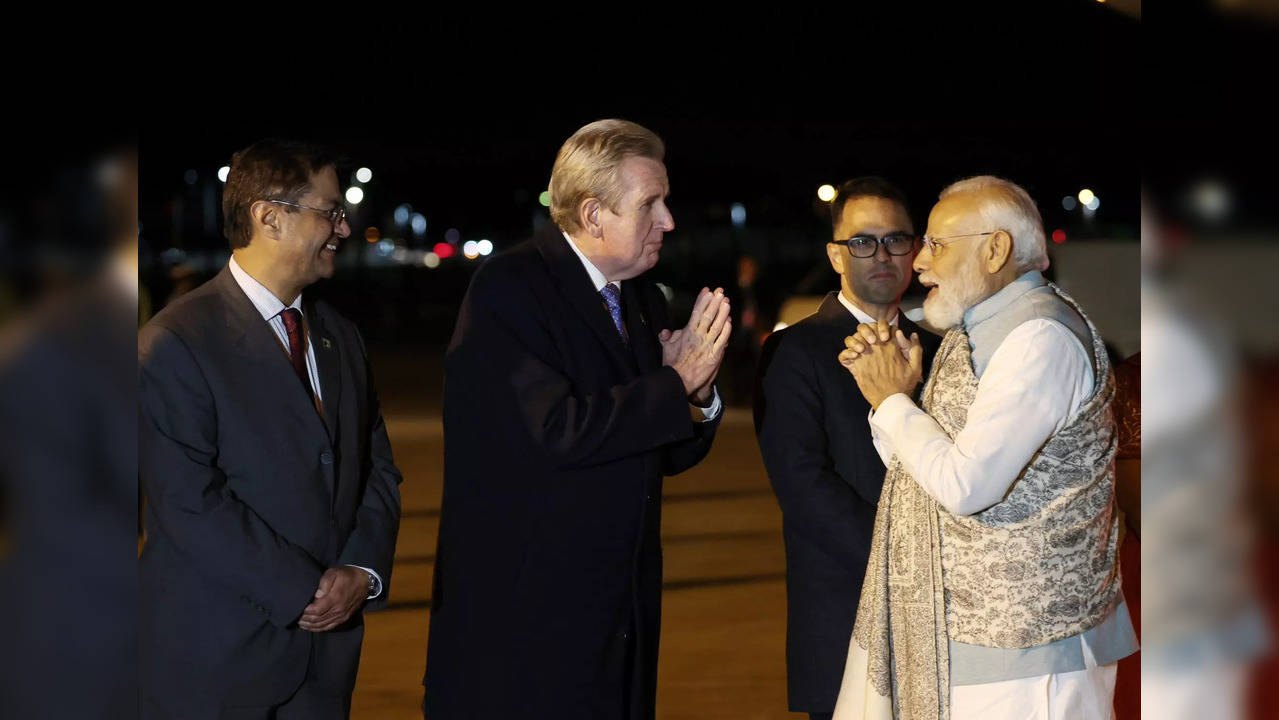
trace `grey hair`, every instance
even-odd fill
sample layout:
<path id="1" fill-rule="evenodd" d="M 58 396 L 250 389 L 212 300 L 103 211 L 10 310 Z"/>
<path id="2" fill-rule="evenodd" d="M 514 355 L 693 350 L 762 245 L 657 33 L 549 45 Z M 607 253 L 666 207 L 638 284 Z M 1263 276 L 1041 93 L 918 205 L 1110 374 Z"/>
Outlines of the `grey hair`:
<path id="1" fill-rule="evenodd" d="M 662 161 L 665 149 L 662 141 L 655 133 L 635 123 L 619 119 L 606 119 L 593 122 L 579 129 L 561 146 L 554 164 L 549 185 L 551 218 L 560 228 L 571 233 L 581 229 L 577 214 L 582 202 L 591 197 L 598 198 L 605 207 L 616 212 L 623 196 L 619 176 L 621 163 L 629 156 L 638 156 Z"/>
<path id="2" fill-rule="evenodd" d="M 1041 215 L 1034 201 L 1024 189 L 1012 182 L 995 176 L 984 175 L 967 178 L 951 184 L 941 191 L 939 199 L 963 192 L 982 191 L 994 191 L 980 204 L 980 214 L 990 230 L 1005 230 L 1013 237 L 1013 258 L 1019 274 L 1033 270 L 1045 271 L 1050 264 L 1046 249 L 1046 239 Z"/>

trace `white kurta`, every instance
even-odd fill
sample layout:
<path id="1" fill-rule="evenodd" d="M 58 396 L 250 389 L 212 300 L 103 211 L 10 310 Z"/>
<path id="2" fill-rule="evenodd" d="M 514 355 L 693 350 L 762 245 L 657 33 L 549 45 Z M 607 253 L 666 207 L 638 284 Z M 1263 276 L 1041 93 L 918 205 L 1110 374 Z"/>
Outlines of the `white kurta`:
<path id="1" fill-rule="evenodd" d="M 1090 355 L 1071 331 L 1053 320 L 1037 319 L 1022 324 L 1009 333 L 992 356 L 980 380 L 964 429 L 952 440 L 938 424 L 903 393 L 888 397 L 870 417 L 873 440 L 886 466 L 895 454 L 918 484 L 952 514 L 972 515 L 1000 501 L 1045 441 L 1068 424 L 1091 395 L 1095 384 Z M 950 717 L 955 720 L 1107 720 L 1111 717 L 1116 665 L 1097 666 L 1087 642 L 1080 638 L 1086 666 L 1083 670 L 971 685 L 955 685 L 951 688 Z M 871 699 L 851 688 L 842 688 L 836 719 L 879 717 L 885 708 L 864 706 Z M 857 643 L 851 643 L 846 675 L 859 661 Z"/>

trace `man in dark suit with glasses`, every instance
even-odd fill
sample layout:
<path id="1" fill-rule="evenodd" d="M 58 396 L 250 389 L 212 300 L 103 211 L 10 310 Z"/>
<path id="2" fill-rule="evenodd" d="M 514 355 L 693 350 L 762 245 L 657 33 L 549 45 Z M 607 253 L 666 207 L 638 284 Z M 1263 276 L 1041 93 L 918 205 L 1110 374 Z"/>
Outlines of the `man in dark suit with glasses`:
<path id="1" fill-rule="evenodd" d="M 355 326 L 303 288 L 334 273 L 336 252 L 350 232 L 332 157 L 319 149 L 294 143 L 262 141 L 234 155 L 223 195 L 225 231 L 233 250 L 229 263 L 216 277 L 160 311 L 139 333 L 139 477 L 147 496 L 145 545 L 140 558 L 140 694 L 143 718 L 347 718 L 363 636 L 362 608 L 385 602 L 400 513 L 399 481 L 362 341 Z"/>
<path id="2" fill-rule="evenodd" d="M 788 629 L 787 634 L 788 701 L 791 712 L 808 712 L 815 720 L 832 716 L 837 698 L 869 553 L 871 536 L 885 468 L 872 443 L 868 425 L 869 406 L 850 375 L 835 359 L 859 324 L 885 320 L 901 329 L 907 339 L 918 332 L 929 363 L 940 339 L 920 329 L 899 310 L 900 298 L 909 284 L 918 243 L 903 192 L 882 177 L 864 177 L 843 182 L 830 205 L 834 239 L 826 244 L 827 259 L 841 279 L 839 290 L 828 294 L 815 314 L 770 336 L 763 349 L 754 407 L 757 436 L 770 480 L 782 510 L 787 562 Z"/>

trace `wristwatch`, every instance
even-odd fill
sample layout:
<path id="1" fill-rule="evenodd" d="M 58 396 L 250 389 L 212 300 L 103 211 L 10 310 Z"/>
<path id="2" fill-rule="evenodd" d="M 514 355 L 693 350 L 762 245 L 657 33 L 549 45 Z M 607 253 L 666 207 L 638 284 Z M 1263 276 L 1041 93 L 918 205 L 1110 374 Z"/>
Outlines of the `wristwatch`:
<path id="1" fill-rule="evenodd" d="M 376 577 L 372 572 L 368 572 L 368 587 L 367 596 L 372 597 L 377 589 L 378 585 Z"/>

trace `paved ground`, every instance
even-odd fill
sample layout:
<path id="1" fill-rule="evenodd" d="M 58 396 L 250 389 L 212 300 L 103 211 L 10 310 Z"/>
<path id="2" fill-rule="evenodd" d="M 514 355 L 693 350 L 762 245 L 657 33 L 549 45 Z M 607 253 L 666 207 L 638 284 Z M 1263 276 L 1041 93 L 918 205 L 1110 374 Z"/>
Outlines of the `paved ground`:
<path id="1" fill-rule="evenodd" d="M 780 531 L 781 517 L 763 469 L 747 410 L 729 409 L 710 456 L 697 468 L 667 481 L 664 501 L 663 534 L 666 573 L 658 693 L 658 717 L 664 720 L 730 718 L 737 720 L 803 717 L 786 713 L 784 650 L 785 616 L 784 553 Z M 402 490 L 404 505 L 390 609 L 366 616 L 366 637 L 353 708 L 353 718 L 419 718 L 435 543 L 442 483 L 442 428 L 438 416 L 398 414 L 397 402 L 387 402 L 389 428 L 397 462 L 406 477 Z"/>

